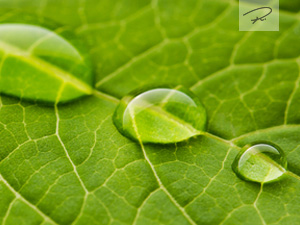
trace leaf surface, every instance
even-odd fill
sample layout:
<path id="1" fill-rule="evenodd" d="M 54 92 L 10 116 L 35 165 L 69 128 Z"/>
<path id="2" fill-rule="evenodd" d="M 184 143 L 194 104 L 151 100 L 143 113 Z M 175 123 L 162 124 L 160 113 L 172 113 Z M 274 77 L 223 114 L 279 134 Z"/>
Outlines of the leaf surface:
<path id="1" fill-rule="evenodd" d="M 238 5 L 236 1 L 213 0 L 192 1 L 136 1 L 132 0 L 114 1 L 83 0 L 79 1 L 0 0 L 1 23 L 23 22 L 42 25 L 53 29 L 71 27 L 89 48 L 96 75 L 95 86 L 97 90 L 93 95 L 68 104 L 51 107 L 1 95 L 0 129 L 0 224 L 252 224 L 299 224 L 300 189 L 300 169 L 299 165 L 300 153 L 300 119 L 299 110 L 300 88 L 299 62 L 300 44 L 299 3 L 291 0 L 281 0 L 280 32 L 238 32 Z M 140 145 L 122 136 L 113 125 L 112 116 L 120 98 L 140 86 L 149 84 L 160 85 L 170 82 L 187 86 L 196 94 L 205 106 L 208 116 L 208 133 L 174 145 Z M 242 181 L 231 171 L 231 165 L 240 148 L 249 143 L 258 140 L 270 141 L 280 146 L 287 155 L 288 165 L 291 174 L 279 182 L 263 185 Z M 56 27 L 55 22 L 62 25 Z"/>

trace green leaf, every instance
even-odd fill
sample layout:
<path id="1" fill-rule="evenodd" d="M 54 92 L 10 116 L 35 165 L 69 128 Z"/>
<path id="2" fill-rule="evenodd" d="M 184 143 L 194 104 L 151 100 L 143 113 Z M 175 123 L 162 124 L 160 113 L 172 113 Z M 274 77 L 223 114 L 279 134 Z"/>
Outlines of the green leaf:
<path id="1" fill-rule="evenodd" d="M 291 0 L 280 0 L 280 32 L 238 32 L 238 2 L 219 0 L 169 0 L 152 1 L 124 0 L 120 1 L 72 0 L 0 0 L 0 23 L 27 23 L 44 26 L 52 30 L 71 28 L 88 47 L 96 76 L 94 94 L 74 102 L 52 107 L 1 95 L 0 122 L 0 224 L 211 224 L 299 224 L 300 152 L 299 134 L 300 130 L 300 82 L 299 63 L 300 43 L 299 2 Z M 157 86 L 167 83 L 179 84 L 189 87 L 199 98 L 207 110 L 208 120 L 208 133 L 174 145 L 138 144 L 122 136 L 113 125 L 112 116 L 121 98 L 136 88 L 150 83 Z M 278 145 L 287 156 L 289 174 L 286 178 L 274 183 L 261 185 L 240 180 L 231 169 L 231 164 L 242 147 L 250 143 L 264 140 Z"/>

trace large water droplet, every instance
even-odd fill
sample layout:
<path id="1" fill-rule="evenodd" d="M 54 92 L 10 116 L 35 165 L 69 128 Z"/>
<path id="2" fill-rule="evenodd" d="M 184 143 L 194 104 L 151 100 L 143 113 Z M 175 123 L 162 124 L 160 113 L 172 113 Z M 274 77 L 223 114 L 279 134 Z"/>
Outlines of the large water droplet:
<path id="1" fill-rule="evenodd" d="M 161 88 L 152 89 L 137 95 L 126 96 L 121 101 L 114 115 L 114 122 L 119 131 L 124 135 L 135 140 L 145 143 L 173 143 L 182 141 L 201 133 L 205 129 L 206 123 L 206 112 L 204 107 L 192 93 L 181 86 L 175 89 Z"/>
<path id="2" fill-rule="evenodd" d="M 242 179 L 249 181 L 257 182 L 261 183 L 265 183 L 274 181 L 281 177 L 286 171 L 287 164 L 286 157 L 283 151 L 277 146 L 273 144 L 269 143 L 260 143 L 258 144 L 246 145 L 239 153 L 236 157 L 232 165 L 234 172 Z"/>
<path id="3" fill-rule="evenodd" d="M 50 102 L 58 102 L 71 100 L 84 95 L 92 93 L 92 87 L 93 77 L 89 60 L 87 60 L 86 54 L 81 51 L 82 45 L 68 32 L 60 30 L 60 34 L 39 26 L 24 24 L 2 24 L 0 27 L 0 92 L 32 100 L 40 100 Z M 62 33 L 69 34 L 67 40 Z M 77 43 L 76 48 L 73 42 Z"/>

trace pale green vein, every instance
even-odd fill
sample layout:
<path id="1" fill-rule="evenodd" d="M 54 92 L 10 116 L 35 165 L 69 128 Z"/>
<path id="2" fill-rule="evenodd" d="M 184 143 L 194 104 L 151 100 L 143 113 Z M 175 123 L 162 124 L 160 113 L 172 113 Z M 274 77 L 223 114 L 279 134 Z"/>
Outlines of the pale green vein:
<path id="1" fill-rule="evenodd" d="M 216 79 L 223 76 L 228 72 L 233 69 L 245 68 L 255 66 L 266 66 L 273 63 L 285 62 L 289 62 L 295 60 L 299 60 L 300 58 L 300 56 L 294 58 L 280 59 L 273 59 L 269 61 L 260 63 L 252 63 L 246 64 L 248 63 L 240 64 L 231 64 L 224 68 L 213 73 L 201 80 L 200 80 L 195 84 L 190 87 L 191 90 L 194 91 L 200 86 L 205 84 L 208 82 Z"/>
<path id="2" fill-rule="evenodd" d="M 54 32 L 50 32 L 50 33 L 39 39 L 28 48 L 27 51 L 30 55 L 32 55 L 34 50 L 35 50 L 36 46 L 37 47 L 45 41 L 48 40 L 56 35 L 56 33 Z"/>
<path id="3" fill-rule="evenodd" d="M 100 29 L 116 25 L 125 24 L 136 19 L 140 16 L 147 12 L 147 11 L 151 10 L 151 5 L 146 5 L 138 10 L 134 13 L 131 14 L 127 17 L 120 20 L 111 20 L 103 22 L 98 22 L 92 23 L 86 24 L 88 23 L 84 23 L 79 27 L 78 27 L 76 31 L 77 33 L 81 33 L 87 30 L 92 29 Z M 80 0 L 82 1 L 84 0 Z"/>
<path id="4" fill-rule="evenodd" d="M 298 58 L 297 63 L 299 69 L 298 73 L 299 73 L 297 80 L 296 80 L 294 88 L 287 102 L 286 109 L 284 115 L 284 124 L 287 124 L 288 116 L 290 107 L 295 95 L 299 88 L 300 82 L 300 62 Z"/>
<path id="5" fill-rule="evenodd" d="M 10 203 L 6 212 L 6 213 L 3 218 L 2 224 L 5 225 L 10 212 L 14 204 L 18 199 L 16 196 Z"/>
<path id="6" fill-rule="evenodd" d="M 226 162 L 229 155 L 231 151 L 231 149 L 229 148 L 223 161 L 222 162 L 221 168 L 219 170 L 210 180 L 208 183 L 203 189 L 201 193 L 193 198 L 188 204 L 183 207 L 186 208 L 194 202 L 205 193 L 206 193 L 206 191 L 210 186 L 212 183 L 218 176 L 222 171 L 223 170 L 225 166 L 225 162 Z"/>
<path id="7" fill-rule="evenodd" d="M 82 187 L 85 192 L 85 194 L 86 196 L 89 192 L 86 187 L 79 175 L 77 171 L 77 168 L 70 157 L 70 156 L 62 140 L 61 139 L 59 132 L 59 125 L 60 119 L 58 111 L 57 105 L 55 105 L 56 122 L 56 135 L 68 159 L 68 160 L 72 166 L 75 174 L 79 181 Z"/>
<path id="8" fill-rule="evenodd" d="M 92 146 L 88 156 L 79 164 L 76 166 L 78 167 L 88 161 L 93 154 L 93 152 L 97 143 L 97 133 L 103 125 L 103 123 L 107 121 L 107 120 L 112 117 L 110 115 L 108 116 L 104 119 L 103 119 L 94 132 L 94 144 Z"/>
<path id="9" fill-rule="evenodd" d="M 150 193 L 149 194 L 144 200 L 140 206 L 139 207 L 137 211 L 136 215 L 132 224 L 135 225 L 136 225 L 138 219 L 141 212 L 141 211 L 146 203 L 147 203 L 148 199 L 149 199 L 156 193 L 160 190 L 162 189 L 158 188 L 154 190 Z"/>
<path id="10" fill-rule="evenodd" d="M 286 38 L 290 31 L 291 31 L 296 28 L 299 24 L 299 21 L 296 21 L 295 24 L 294 24 L 288 29 L 283 32 L 276 41 L 275 43 L 274 50 L 274 54 L 273 52 L 274 58 L 278 57 L 279 49 L 279 47 L 282 41 Z"/>
<path id="11" fill-rule="evenodd" d="M 185 45 L 187 49 L 187 55 L 185 59 L 183 64 L 185 65 L 197 81 L 199 78 L 195 70 L 190 64 L 189 61 L 191 56 L 193 52 L 193 50 L 190 43 L 189 42 L 187 38 L 185 38 L 184 37 L 183 42 Z"/>
<path id="12" fill-rule="evenodd" d="M 135 163 L 140 161 L 144 161 L 144 159 L 137 159 L 139 160 L 135 160 L 131 162 L 120 168 L 115 168 L 115 170 L 107 177 L 103 183 L 104 184 L 102 184 L 94 190 L 89 193 L 94 193 L 98 191 L 101 188 L 105 186 L 106 187 L 107 187 L 107 183 L 109 182 L 111 178 L 115 176 L 117 172 L 121 171 L 125 171 L 126 168 Z"/>
<path id="13" fill-rule="evenodd" d="M 23 107 L 20 103 L 20 105 L 22 108 L 23 114 L 23 118 L 22 122 L 24 126 L 24 130 L 28 139 L 31 140 L 32 140 L 32 139 L 29 134 L 27 128 L 26 120 L 24 119 L 26 118 L 25 114 L 26 116 L 25 111 L 25 107 Z"/>
<path id="14" fill-rule="evenodd" d="M 103 84 L 107 82 L 119 74 L 123 71 L 128 68 L 134 63 L 144 58 L 149 55 L 155 51 L 160 49 L 167 44 L 173 41 L 182 40 L 185 38 L 190 38 L 192 37 L 200 31 L 202 30 L 206 30 L 212 27 L 213 27 L 221 21 L 231 10 L 230 3 L 229 6 L 218 16 L 211 22 L 201 27 L 196 27 L 195 29 L 181 37 L 176 39 L 163 39 L 162 41 L 136 56 L 135 56 L 126 63 L 118 68 L 113 72 L 104 77 L 104 78 L 96 83 L 96 88 L 98 88 Z"/>
<path id="15" fill-rule="evenodd" d="M 22 184 L 18 190 L 19 193 L 21 193 L 23 188 L 25 188 L 25 186 L 29 183 L 32 178 L 33 177 L 37 174 L 43 169 L 47 167 L 49 165 L 56 162 L 62 158 L 57 157 L 59 158 L 56 158 L 55 160 L 47 162 L 47 163 L 42 166 L 38 169 L 33 172 L 27 179 L 23 185 Z"/>
<path id="16" fill-rule="evenodd" d="M 139 55 L 135 56 L 128 61 L 127 63 L 120 67 L 112 73 L 106 76 L 101 80 L 96 83 L 95 87 L 97 88 L 101 86 L 103 84 L 110 80 L 116 76 L 124 70 L 128 68 L 134 63 L 146 57 L 155 51 L 160 49 L 167 43 L 169 43 L 169 41 L 165 40 L 159 43 L 160 44 L 155 45 L 142 53 Z"/>
<path id="17" fill-rule="evenodd" d="M 259 216 L 261 220 L 263 225 L 266 225 L 266 223 L 263 217 L 260 212 L 260 211 L 257 206 L 257 201 L 259 200 L 261 193 L 262 195 L 263 189 L 263 183 L 262 185 L 261 183 L 259 192 L 257 196 L 257 197 L 254 202 L 253 205 Z"/>
<path id="18" fill-rule="evenodd" d="M 116 98 L 115 97 L 99 91 L 95 89 L 93 91 L 93 95 L 98 98 L 107 100 L 112 102 L 116 104 L 118 104 L 120 100 Z"/>
<path id="19" fill-rule="evenodd" d="M 155 18 L 154 18 L 156 26 L 158 27 L 160 31 L 163 38 L 163 39 L 167 39 L 168 38 L 167 33 L 164 27 L 162 26 L 161 21 L 159 16 L 158 7 L 158 0 L 153 0 L 151 1 L 151 5 L 152 7 L 154 12 Z"/>
<path id="20" fill-rule="evenodd" d="M 89 195 L 89 193 L 86 193 L 84 197 L 83 202 L 80 209 L 79 214 L 78 212 L 77 216 L 72 223 L 73 224 L 75 224 L 78 219 L 79 219 L 82 214 L 84 210 L 85 204 L 86 206 L 87 199 Z"/>
<path id="21" fill-rule="evenodd" d="M 12 154 L 13 156 L 14 152 L 16 152 L 19 148 L 28 143 L 32 141 L 33 140 L 28 140 L 19 145 L 8 154 L 4 159 L 0 160 L 0 162 L 7 158 L 8 159 Z"/>
<path id="22" fill-rule="evenodd" d="M 161 180 L 160 179 L 155 169 L 154 165 L 153 165 L 148 157 L 139 133 L 136 123 L 134 115 L 133 116 L 131 112 L 130 111 L 131 115 L 133 126 L 139 141 L 145 159 L 149 165 L 160 187 L 167 195 L 169 198 L 173 203 L 181 212 L 183 215 L 191 224 L 196 225 L 196 224 L 193 220 L 185 210 L 176 200 L 169 192 L 165 187 Z"/>
<path id="23" fill-rule="evenodd" d="M 26 204 L 33 209 L 43 218 L 44 218 L 44 220 L 51 223 L 52 224 L 58 224 L 53 220 L 49 217 L 49 216 L 45 214 L 38 208 L 30 202 L 28 201 L 21 195 L 16 191 L 15 191 L 13 187 L 11 187 L 9 183 L 3 178 L 1 174 L 0 175 L 0 179 L 9 189 L 16 197 L 16 198 L 21 200 Z"/>
<path id="24" fill-rule="evenodd" d="M 4 54 L 2 57 L 1 61 L 0 62 L 0 81 L 1 79 L 1 73 L 3 66 L 4 63 L 6 59 L 7 55 L 8 54 Z"/>
<path id="25" fill-rule="evenodd" d="M 77 89 L 87 94 L 92 94 L 92 87 L 87 84 L 84 82 L 78 79 L 71 74 L 53 65 L 30 54 L 30 52 L 25 51 L 11 45 L 2 41 L 0 41 L 0 48 L 4 50 L 6 54 L 10 54 L 15 55 L 21 59 L 29 64 L 34 66 L 40 70 L 64 82 L 64 83 L 68 83 L 73 86 Z"/>
<path id="26" fill-rule="evenodd" d="M 234 209 L 229 213 L 227 215 L 220 223 L 219 225 L 223 225 L 231 216 L 232 214 L 241 208 L 245 206 L 246 205 L 242 204 L 240 206 Z"/>
<path id="27" fill-rule="evenodd" d="M 52 184 L 48 186 L 46 190 L 45 190 L 43 194 L 40 198 L 36 203 L 35 205 L 38 206 L 47 196 L 50 192 L 52 188 L 56 185 L 57 185 L 58 181 L 63 177 L 69 174 L 73 173 L 73 171 L 70 171 L 64 174 L 62 174 L 55 179 Z"/>
<path id="28" fill-rule="evenodd" d="M 185 210 L 176 200 L 169 192 L 165 187 L 159 177 L 153 165 L 149 159 L 146 153 L 144 146 L 142 142 L 140 142 L 141 147 L 145 158 L 148 163 L 150 166 L 153 172 L 155 177 L 158 182 L 161 189 L 166 193 L 169 198 L 173 203 L 181 212 L 183 215 L 191 224 L 196 225 L 196 224 L 193 220 Z"/>
<path id="29" fill-rule="evenodd" d="M 227 72 L 234 68 L 236 66 L 232 65 L 230 65 L 226 67 L 211 74 L 205 78 L 201 80 L 200 80 L 195 84 L 190 87 L 190 90 L 195 91 L 196 89 L 197 88 L 202 85 L 209 81 L 217 78 L 222 76 Z"/>
<path id="30" fill-rule="evenodd" d="M 254 123 L 255 127 L 255 129 L 258 129 L 258 125 L 255 119 L 255 117 L 253 113 L 253 110 L 250 108 L 249 107 L 247 103 L 245 101 L 243 97 L 243 92 L 238 88 L 238 84 L 237 83 L 234 79 L 234 78 L 231 77 L 231 78 L 233 81 L 234 86 L 236 91 L 238 92 L 240 97 L 240 101 L 245 108 L 249 113 L 253 123 Z"/>
<path id="31" fill-rule="evenodd" d="M 245 32 L 247 33 L 235 44 L 231 55 L 230 60 L 229 60 L 231 65 L 232 65 L 236 64 L 234 63 L 236 56 L 237 53 L 239 49 L 245 41 L 246 41 L 250 38 L 249 37 L 254 33 L 250 31 L 249 32 Z"/>
<path id="32" fill-rule="evenodd" d="M 108 217 L 109 215 L 109 220 L 110 220 L 109 224 L 111 224 L 111 220 L 112 222 L 114 220 L 112 214 L 111 214 L 109 209 L 107 207 L 104 202 L 100 201 L 102 200 L 98 198 L 95 194 L 96 193 L 92 193 L 92 194 L 95 198 L 97 201 L 98 202 L 101 204 L 107 213 Z"/>
<path id="33" fill-rule="evenodd" d="M 231 147 L 234 147 L 239 148 L 238 146 L 233 143 L 233 141 L 224 139 L 211 133 L 207 132 L 203 132 L 200 134 L 209 138 L 214 139 L 227 145 Z"/>
<path id="34" fill-rule="evenodd" d="M 281 125 L 267 128 L 258 130 L 244 134 L 238 137 L 236 137 L 230 140 L 231 143 L 235 143 L 239 141 L 241 139 L 254 135 L 258 134 L 267 133 L 271 131 L 276 131 L 281 129 L 292 128 L 300 128 L 300 124 L 290 124 L 288 125 Z"/>

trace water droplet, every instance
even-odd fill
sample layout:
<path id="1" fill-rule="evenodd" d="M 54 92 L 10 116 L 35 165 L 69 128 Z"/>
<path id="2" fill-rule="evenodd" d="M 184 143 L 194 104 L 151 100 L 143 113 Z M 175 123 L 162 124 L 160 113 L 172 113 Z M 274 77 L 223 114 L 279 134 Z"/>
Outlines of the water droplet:
<path id="1" fill-rule="evenodd" d="M 174 89 L 162 88 L 158 88 L 146 91 L 137 95 L 132 95 L 124 97 L 117 108 L 114 117 L 114 122 L 119 131 L 124 135 L 135 140 L 145 143 L 173 143 L 182 141 L 201 133 L 205 129 L 206 123 L 206 112 L 204 107 L 199 101 L 191 92 L 180 86 Z"/>
<path id="2" fill-rule="evenodd" d="M 287 162 L 286 157 L 283 151 L 277 146 L 271 143 L 256 143 L 258 144 L 247 145 L 242 149 L 236 157 L 232 165 L 234 172 L 242 179 L 255 182 L 264 183 L 275 181 L 279 178 L 286 172 Z"/>
<path id="3" fill-rule="evenodd" d="M 86 56 L 82 51 L 82 46 L 69 33 L 61 31 L 60 34 L 42 27 L 28 24 L 2 24 L 0 27 L 0 91 L 3 93 L 27 99 L 54 102 L 68 101 L 84 95 L 92 93 L 92 87 L 93 78 L 89 61 Z M 62 33 L 67 33 L 69 38 L 68 41 Z M 74 42 L 78 43 L 78 46 L 74 47 Z"/>

